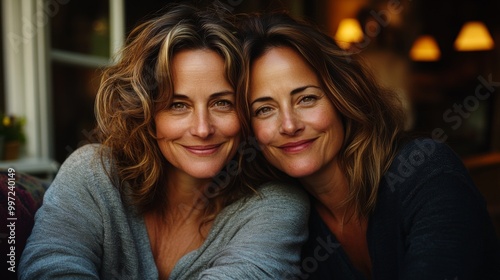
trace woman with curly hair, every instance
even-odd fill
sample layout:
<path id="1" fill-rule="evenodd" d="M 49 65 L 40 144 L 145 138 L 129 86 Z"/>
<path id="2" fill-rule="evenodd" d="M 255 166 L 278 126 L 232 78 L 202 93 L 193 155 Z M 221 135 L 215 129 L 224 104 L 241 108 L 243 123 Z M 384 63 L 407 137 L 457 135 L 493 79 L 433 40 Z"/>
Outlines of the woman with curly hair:
<path id="1" fill-rule="evenodd" d="M 499 255 L 498 244 L 485 203 L 456 154 L 444 144 L 427 138 L 412 138 L 404 134 L 404 113 L 396 95 L 379 87 L 361 65 L 356 57 L 339 48 L 333 40 L 311 24 L 294 19 L 284 13 L 249 16 L 241 22 L 241 33 L 247 72 L 245 95 L 238 96 L 237 111 L 242 114 L 245 137 L 255 137 L 262 150 L 252 166 L 244 170 L 262 179 L 290 176 L 297 179 L 311 196 L 311 214 L 309 222 L 309 240 L 304 247 L 300 279 L 499 279 Z M 265 164 L 266 159 L 276 168 L 270 170 Z"/>
<path id="2" fill-rule="evenodd" d="M 241 169 L 254 158 L 257 147 L 243 149 L 240 140 L 240 122 L 235 109 L 236 97 L 242 81 L 243 63 L 241 48 L 234 29 L 220 9 L 202 10 L 184 5 L 175 5 L 163 14 L 145 22 L 132 31 L 117 63 L 104 71 L 95 106 L 100 142 L 80 148 L 65 161 L 46 194 L 20 264 L 20 279 L 44 279 L 56 277 L 118 279 L 278 279 L 294 270 L 300 260 L 300 249 L 307 237 L 308 199 L 300 188 L 283 183 L 271 182 L 260 186 L 250 177 L 242 176 Z"/>

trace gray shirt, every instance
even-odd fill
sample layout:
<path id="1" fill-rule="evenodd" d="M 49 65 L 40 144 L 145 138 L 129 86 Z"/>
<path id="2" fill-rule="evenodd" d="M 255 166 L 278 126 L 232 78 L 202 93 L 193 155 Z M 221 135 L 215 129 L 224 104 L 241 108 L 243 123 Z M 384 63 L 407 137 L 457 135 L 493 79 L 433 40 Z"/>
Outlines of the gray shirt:
<path id="1" fill-rule="evenodd" d="M 55 179 L 45 194 L 43 205 L 36 214 L 34 227 L 20 261 L 19 268 L 20 279 L 51 279 L 59 277 L 85 279 L 158 279 L 158 273 L 151 250 L 144 219 L 122 203 L 119 192 L 112 184 L 104 170 L 95 145 L 88 145 L 79 149 L 66 160 Z M 300 250 L 307 237 L 307 223 L 309 208 L 307 195 L 298 187 L 274 182 L 260 187 L 258 195 L 237 201 L 227 207 L 217 216 L 203 245 L 182 257 L 175 266 L 169 279 L 286 279 L 296 272 L 300 261 Z"/>

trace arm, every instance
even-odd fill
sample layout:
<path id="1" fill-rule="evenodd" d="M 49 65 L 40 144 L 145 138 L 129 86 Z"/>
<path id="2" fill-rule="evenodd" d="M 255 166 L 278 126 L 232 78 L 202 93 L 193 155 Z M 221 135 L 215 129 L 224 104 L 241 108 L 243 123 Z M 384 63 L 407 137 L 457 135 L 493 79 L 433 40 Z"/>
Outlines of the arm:
<path id="1" fill-rule="evenodd" d="M 102 251 L 100 244 L 102 243 L 102 222 L 98 208 L 94 202 L 94 198 L 88 187 L 93 178 L 89 165 L 90 158 L 80 150 L 68 158 L 54 181 L 45 194 L 43 204 L 36 215 L 34 228 L 22 256 L 20 264 L 20 279 L 50 279 L 62 277 L 69 277 L 81 279 L 98 279 L 98 273 Z"/>
<path id="2" fill-rule="evenodd" d="M 416 174 L 424 179 L 416 184 L 412 191 L 403 202 L 404 219 L 406 236 L 404 247 L 405 254 L 400 279 L 485 279 L 482 273 L 488 270 L 486 263 L 493 260 L 496 247 L 493 229 L 483 200 L 457 158 L 441 151 L 436 151 L 437 162 L 432 163 L 423 168 L 426 174 Z"/>
<path id="3" fill-rule="evenodd" d="M 239 225 L 237 230 L 227 246 L 214 257 L 209 264 L 209 268 L 202 272 L 200 279 L 287 279 L 293 272 L 298 273 L 300 258 L 301 247 L 307 238 L 307 223 L 309 212 L 309 200 L 304 191 L 296 186 L 292 186 L 281 184 L 274 184 L 261 188 L 262 198 L 255 197 L 247 201 L 243 209 L 241 209 L 232 217 Z"/>

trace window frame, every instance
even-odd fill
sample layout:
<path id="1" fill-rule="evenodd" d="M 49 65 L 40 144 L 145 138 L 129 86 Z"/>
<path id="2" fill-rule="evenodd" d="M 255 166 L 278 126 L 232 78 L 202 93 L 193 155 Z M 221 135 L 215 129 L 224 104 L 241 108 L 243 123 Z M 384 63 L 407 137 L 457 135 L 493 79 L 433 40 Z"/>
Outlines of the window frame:
<path id="1" fill-rule="evenodd" d="M 26 117 L 25 131 L 27 140 L 25 148 L 24 157 L 31 158 L 49 159 L 54 158 L 54 132 L 52 104 L 51 65 L 53 61 L 84 67 L 102 67 L 112 64 L 125 40 L 125 8 L 124 0 L 109 0 L 110 34 L 110 58 L 104 58 L 91 55 L 65 51 L 51 48 L 50 43 L 50 19 L 71 0 L 2 0 L 3 55 L 4 59 L 5 108 L 7 114 Z"/>

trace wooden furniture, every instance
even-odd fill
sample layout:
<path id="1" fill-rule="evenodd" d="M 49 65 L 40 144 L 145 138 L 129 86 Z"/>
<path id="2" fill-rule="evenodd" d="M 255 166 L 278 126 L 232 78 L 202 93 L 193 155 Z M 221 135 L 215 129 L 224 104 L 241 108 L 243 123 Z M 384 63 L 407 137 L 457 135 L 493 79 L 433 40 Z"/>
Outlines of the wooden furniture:
<path id="1" fill-rule="evenodd" d="M 470 174 L 476 185 L 486 200 L 489 212 L 494 224 L 497 234 L 500 239 L 500 152 L 493 152 L 487 154 L 470 157 L 463 159 L 465 165 L 469 170 Z"/>

